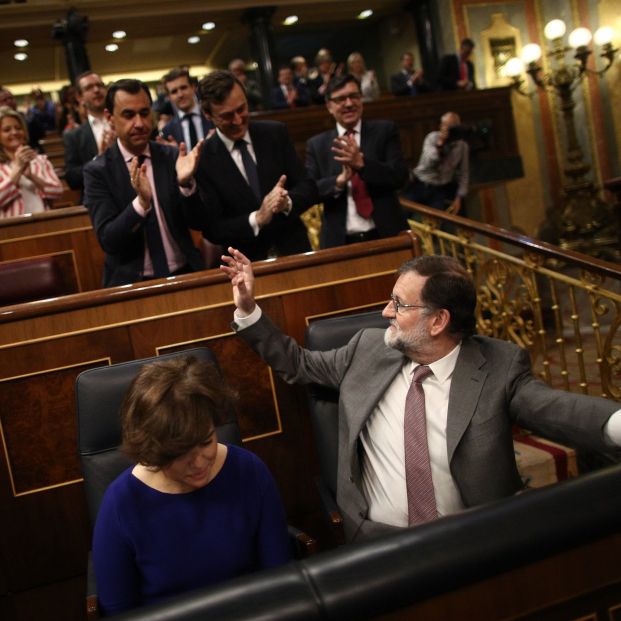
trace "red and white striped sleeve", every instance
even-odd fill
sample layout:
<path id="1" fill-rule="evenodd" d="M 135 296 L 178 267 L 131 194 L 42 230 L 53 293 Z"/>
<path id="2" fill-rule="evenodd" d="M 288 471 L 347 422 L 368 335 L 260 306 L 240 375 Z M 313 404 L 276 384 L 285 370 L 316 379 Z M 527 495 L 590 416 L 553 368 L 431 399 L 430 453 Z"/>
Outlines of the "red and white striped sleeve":
<path id="1" fill-rule="evenodd" d="M 6 163 L 0 163 L 0 210 L 7 212 L 15 200 L 20 197 L 21 193 L 18 187 L 11 179 L 11 175 L 10 164 Z"/>
<path id="2" fill-rule="evenodd" d="M 60 197 L 63 192 L 62 184 L 56 173 L 52 164 L 45 155 L 37 155 L 33 163 L 35 168 L 34 173 L 44 180 L 45 184 L 43 189 L 38 192 L 43 199 L 54 199 Z"/>

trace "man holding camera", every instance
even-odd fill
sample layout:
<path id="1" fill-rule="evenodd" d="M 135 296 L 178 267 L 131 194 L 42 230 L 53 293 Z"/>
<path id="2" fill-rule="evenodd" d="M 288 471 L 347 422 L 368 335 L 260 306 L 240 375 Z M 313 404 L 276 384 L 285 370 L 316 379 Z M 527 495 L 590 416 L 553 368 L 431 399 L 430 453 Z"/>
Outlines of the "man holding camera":
<path id="1" fill-rule="evenodd" d="M 404 194 L 405 198 L 438 209 L 445 210 L 449 213 L 456 214 L 461 210 L 462 198 L 467 195 L 469 179 L 469 146 L 463 139 L 464 132 L 459 116 L 453 112 L 447 112 L 442 116 L 439 130 L 430 132 L 425 138 L 421 155 L 417 166 L 413 171 L 414 177 L 413 182 Z"/>

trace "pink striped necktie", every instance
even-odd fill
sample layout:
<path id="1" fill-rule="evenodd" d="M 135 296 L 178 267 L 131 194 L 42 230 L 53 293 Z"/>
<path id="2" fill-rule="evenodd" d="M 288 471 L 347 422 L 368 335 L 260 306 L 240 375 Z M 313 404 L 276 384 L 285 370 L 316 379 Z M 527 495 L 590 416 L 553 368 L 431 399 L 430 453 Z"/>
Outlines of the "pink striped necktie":
<path id="1" fill-rule="evenodd" d="M 405 465 L 409 520 L 410 526 L 430 521 L 437 518 L 437 510 L 431 472 L 426 426 L 425 399 L 422 382 L 427 377 L 432 374 L 431 368 L 420 364 L 414 371 L 412 381 L 406 397 L 405 407 L 404 430 Z"/>

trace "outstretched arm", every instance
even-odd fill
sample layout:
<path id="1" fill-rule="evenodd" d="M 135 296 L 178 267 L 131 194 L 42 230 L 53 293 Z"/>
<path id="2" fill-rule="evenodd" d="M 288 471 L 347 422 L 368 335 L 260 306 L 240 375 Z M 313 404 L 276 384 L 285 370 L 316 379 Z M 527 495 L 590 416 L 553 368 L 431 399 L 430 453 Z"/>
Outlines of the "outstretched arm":
<path id="1" fill-rule="evenodd" d="M 231 280 L 234 300 L 239 314 L 243 316 L 249 315 L 254 311 L 256 304 L 254 297 L 254 274 L 250 260 L 241 252 L 231 247 L 228 248 L 229 255 L 222 255 L 222 264 L 220 268 Z"/>

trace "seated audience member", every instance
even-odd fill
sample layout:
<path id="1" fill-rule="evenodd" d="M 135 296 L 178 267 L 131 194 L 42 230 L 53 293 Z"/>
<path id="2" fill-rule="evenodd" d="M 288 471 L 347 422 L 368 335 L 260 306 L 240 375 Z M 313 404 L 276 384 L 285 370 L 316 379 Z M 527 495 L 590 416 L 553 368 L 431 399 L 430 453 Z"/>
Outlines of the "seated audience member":
<path id="1" fill-rule="evenodd" d="M 106 88 L 99 75 L 89 70 L 78 76 L 76 80 L 77 95 L 87 114 L 85 121 L 78 127 L 71 131 L 66 132 L 63 136 L 65 151 L 65 179 L 71 188 L 77 190 L 83 190 L 84 185 L 83 170 L 84 165 L 103 152 L 115 141 L 116 137 L 109 123 L 104 114 Z"/>
<path id="2" fill-rule="evenodd" d="M 308 72 L 309 74 L 308 65 L 306 59 L 302 56 L 296 56 L 291 59 L 290 64 L 294 76 L 293 80 L 295 85 L 302 84 L 308 89 Z"/>
<path id="3" fill-rule="evenodd" d="M 352 75 L 360 82 L 363 99 L 364 102 L 372 101 L 378 98 L 380 94 L 379 85 L 374 70 L 367 70 L 365 64 L 363 56 L 358 52 L 352 52 L 347 59 L 347 72 Z"/>
<path id="4" fill-rule="evenodd" d="M 460 136 L 460 118 L 455 112 L 447 112 L 442 116 L 439 130 L 431 132 L 425 137 L 419 162 L 413 171 L 414 180 L 403 195 L 410 200 L 455 214 L 462 208 L 462 199 L 467 195 L 469 180 L 469 146 Z"/>
<path id="5" fill-rule="evenodd" d="M 343 73 L 343 69 L 342 65 L 337 65 L 333 60 L 330 50 L 323 48 L 318 51 L 315 60 L 315 67 L 309 71 L 308 80 L 308 85 L 311 98 L 314 103 L 323 104 L 325 100 L 325 94 L 328 84 L 332 78 Z"/>
<path id="6" fill-rule="evenodd" d="M 62 185 L 46 155 L 38 154 L 27 142 L 28 137 L 26 124 L 22 115 L 8 106 L 0 107 L 0 218 L 4 218 L 40 212 L 50 209 L 48 201 L 62 196 Z"/>
<path id="7" fill-rule="evenodd" d="M 32 104 L 27 113 L 28 117 L 36 118 L 45 131 L 53 131 L 56 127 L 56 107 L 53 101 L 46 98 L 43 92 L 40 89 L 36 88 L 31 91 L 31 96 Z"/>
<path id="8" fill-rule="evenodd" d="M 291 559 L 284 510 L 275 482 L 265 464 L 256 456 L 243 448 L 218 443 L 215 427 L 232 414 L 231 396 L 215 366 L 190 357 L 146 364 L 131 385 L 122 407 L 122 449 L 137 463 L 121 474 L 106 491 L 94 528 L 93 553 L 100 608 L 105 615 L 157 602 L 187 591 L 219 583 L 247 573 L 284 564 Z"/>
<path id="9" fill-rule="evenodd" d="M 438 79 L 439 85 L 442 90 L 471 90 L 476 89 L 474 66 L 470 59 L 475 45 L 474 41 L 469 38 L 464 38 L 461 43 L 459 53 L 446 55 L 442 57 L 438 74 Z"/>
<path id="10" fill-rule="evenodd" d="M 324 248 L 395 235 L 408 227 L 396 193 L 405 183 L 408 175 L 407 166 L 402 157 L 398 130 L 394 121 L 380 120 L 362 120 L 363 106 L 359 81 L 352 75 L 348 74 L 333 79 L 326 90 L 326 106 L 336 122 L 336 127 L 308 139 L 306 151 L 306 166 L 310 176 L 316 181 L 321 201 L 324 205 L 320 235 L 320 246 Z"/>
<path id="11" fill-rule="evenodd" d="M 391 76 L 391 92 L 395 95 L 399 96 L 408 95 L 416 95 L 429 90 L 424 80 L 424 75 L 422 69 L 415 70 L 414 65 L 414 58 L 411 53 L 405 52 L 401 58 L 401 69 L 398 73 Z"/>
<path id="12" fill-rule="evenodd" d="M 196 97 L 196 90 L 190 80 L 189 72 L 185 69 L 175 68 L 165 75 L 163 79 L 171 103 L 175 112 L 172 119 L 161 131 L 162 137 L 176 145 L 184 142 L 190 151 L 199 141 L 207 137 L 213 126 L 211 122 L 203 115 Z"/>
<path id="13" fill-rule="evenodd" d="M 216 126 L 216 131 L 205 143 L 195 176 L 203 201 L 206 220 L 203 229 L 205 237 L 211 242 L 226 247 L 235 243 L 255 260 L 310 251 L 310 245 L 305 226 L 299 215 L 318 202 L 316 185 L 308 176 L 296 153 L 285 124 L 273 121 L 251 121 L 243 84 L 229 71 L 215 71 L 203 78 L 199 85 L 199 94 L 203 110 Z"/>
<path id="14" fill-rule="evenodd" d="M 423 256 L 403 263 L 382 315 L 390 321 L 388 329 L 368 329 L 358 332 L 346 346 L 330 351 L 307 351 L 278 329 L 259 309 L 253 297 L 254 279 L 249 260 L 231 247 L 222 267 L 231 279 L 236 307 L 233 325 L 239 335 L 288 383 L 315 383 L 340 390 L 337 498 L 348 540 L 360 540 L 421 523 L 518 493 L 524 486 L 516 466 L 511 427 L 518 425 L 562 443 L 602 452 L 618 450 L 621 443 L 621 410 L 618 402 L 554 389 L 533 376 L 528 352 L 507 341 L 476 335 L 476 290 L 469 272 L 451 256 Z"/>
<path id="15" fill-rule="evenodd" d="M 106 117 L 117 137 L 113 145 L 84 167 L 85 201 L 97 237 L 105 253 L 103 286 L 108 287 L 185 273 L 204 269 L 204 262 L 192 239 L 189 228 L 200 229 L 202 206 L 197 192 L 193 191 L 192 174 L 203 143 L 199 142 L 193 150 L 188 151 L 182 142 L 178 151 L 172 146 L 150 141 L 153 125 L 151 94 L 147 86 L 138 80 L 118 80 L 109 87 L 105 104 Z"/>
<path id="16" fill-rule="evenodd" d="M 246 63 L 241 59 L 234 59 L 228 64 L 228 69 L 239 81 L 245 89 L 249 110 L 252 111 L 258 110 L 263 108 L 263 99 L 260 86 L 256 81 L 249 78 L 246 73 Z"/>
<path id="17" fill-rule="evenodd" d="M 279 68 L 278 75 L 278 85 L 273 88 L 272 95 L 272 107 L 275 109 L 282 109 L 308 106 L 310 102 L 309 94 L 306 87 L 301 82 L 296 86 L 294 82 L 292 69 L 287 66 Z"/>
<path id="18" fill-rule="evenodd" d="M 36 118 L 28 118 L 17 110 L 17 103 L 11 91 L 6 88 L 0 87 L 0 107 L 7 106 L 12 109 L 19 112 L 26 122 L 28 133 L 28 144 L 34 149 L 39 152 L 42 150 L 38 142 L 45 137 L 45 130 Z"/>
<path id="19" fill-rule="evenodd" d="M 58 128 L 60 132 L 64 132 L 73 129 L 81 124 L 82 120 L 80 113 L 80 105 L 77 96 L 77 91 L 73 85 L 64 85 L 59 92 L 61 104 L 59 110 Z"/>

